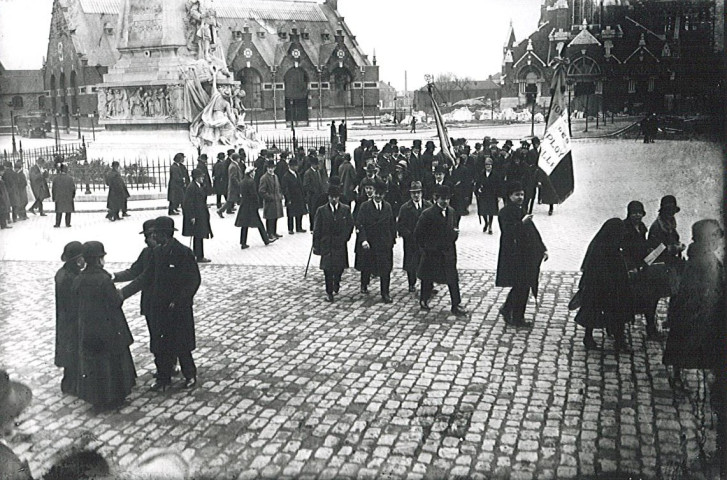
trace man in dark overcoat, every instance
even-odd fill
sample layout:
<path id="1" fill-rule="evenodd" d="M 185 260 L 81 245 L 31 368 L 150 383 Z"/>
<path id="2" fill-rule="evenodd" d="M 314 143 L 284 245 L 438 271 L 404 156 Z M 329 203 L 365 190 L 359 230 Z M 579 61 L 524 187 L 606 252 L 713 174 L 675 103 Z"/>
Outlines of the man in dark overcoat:
<path id="1" fill-rule="evenodd" d="M 347 141 L 347 126 L 345 120 L 342 120 L 338 127 L 339 140 L 340 144 L 344 146 L 345 148 L 345 144 Z"/>
<path id="2" fill-rule="evenodd" d="M 457 316 L 463 316 L 468 314 L 467 310 L 462 307 L 457 266 L 456 240 L 458 239 L 460 217 L 449 204 L 452 194 L 451 189 L 446 185 L 442 185 L 436 190 L 434 204 L 422 212 L 414 230 L 414 236 L 421 253 L 417 276 L 421 280 L 420 309 L 427 311 L 431 310 L 428 303 L 433 293 L 434 283 L 444 283 L 448 286 L 451 302 L 451 312 Z"/>
<path id="3" fill-rule="evenodd" d="M 314 155 L 309 157 L 310 167 L 305 173 L 303 177 L 303 187 L 309 212 L 314 216 L 318 207 L 325 203 L 325 194 L 327 190 L 327 182 L 320 169 L 318 158 Z M 314 218 L 311 218 L 311 224 L 314 224 Z"/>
<path id="4" fill-rule="evenodd" d="M 78 320 L 78 304 L 77 299 L 72 290 L 73 282 L 85 266 L 85 262 L 82 255 L 83 247 L 81 243 L 76 240 L 65 245 L 61 260 L 65 264 L 56 272 L 55 279 L 56 325 L 55 348 L 55 365 L 64 368 L 64 374 L 61 383 L 61 392 L 76 395 L 79 371 Z"/>
<path id="5" fill-rule="evenodd" d="M 302 179 L 298 172 L 299 165 L 296 158 L 291 158 L 289 165 L 289 169 L 283 177 L 282 184 L 282 189 L 285 201 L 288 228 L 289 234 L 300 233 L 306 232 L 302 225 L 303 216 L 307 213 L 307 208 L 304 195 Z"/>
<path id="6" fill-rule="evenodd" d="M 417 271 L 421 258 L 421 253 L 414 234 L 417 223 L 423 211 L 431 207 L 432 203 L 422 198 L 422 185 L 420 181 L 412 181 L 409 189 L 410 199 L 402 205 L 398 216 L 397 225 L 398 234 L 403 238 L 403 269 L 407 272 L 408 280 L 409 292 L 416 292 Z"/>
<path id="7" fill-rule="evenodd" d="M 19 201 L 18 194 L 19 192 L 17 175 L 13 169 L 13 164 L 9 161 L 5 161 L 3 165 L 5 170 L 2 174 L 2 178 L 5 183 L 6 188 L 8 192 L 12 222 L 16 222 L 18 219 L 18 210 L 16 206 Z"/>
<path id="8" fill-rule="evenodd" d="M 350 206 L 356 197 L 357 179 L 355 168 L 352 164 L 350 154 L 344 153 L 341 158 L 342 158 L 338 171 L 342 189 L 342 195 L 340 200 Z"/>
<path id="9" fill-rule="evenodd" d="M 532 220 L 532 215 L 526 215 L 524 211 L 524 202 L 525 196 L 524 187 L 518 182 L 511 182 L 506 187 L 507 204 L 498 212 L 498 221 L 500 226 L 501 234 L 496 277 L 496 287 L 512 287 L 504 304 L 500 309 L 500 313 L 504 318 L 507 324 L 519 327 L 530 327 L 533 325 L 525 322 L 524 315 L 530 291 L 537 297 L 541 261 L 547 261 L 548 253 L 539 233 Z"/>
<path id="10" fill-rule="evenodd" d="M 357 230 L 356 247 L 357 260 L 356 267 L 361 273 L 361 293 L 368 293 L 368 287 L 372 274 L 380 277 L 380 293 L 384 303 L 391 303 L 390 290 L 390 275 L 393 268 L 393 248 L 396 238 L 396 221 L 390 204 L 383 199 L 386 192 L 386 184 L 378 181 L 374 186 L 374 193 L 372 199 L 363 203 L 357 214 L 355 221 Z"/>
<path id="11" fill-rule="evenodd" d="M 283 217 L 283 194 L 281 185 L 277 175 L 275 175 L 275 163 L 273 159 L 268 159 L 266 165 L 267 172 L 261 177 L 258 189 L 258 193 L 263 202 L 263 217 L 265 220 L 267 233 L 272 237 L 281 238 L 282 235 L 277 234 L 277 223 L 278 219 Z"/>
<path id="12" fill-rule="evenodd" d="M 178 210 L 182 203 L 184 198 L 185 189 L 189 183 L 189 175 L 186 166 L 183 164 L 185 157 L 183 153 L 177 153 L 174 157 L 173 162 L 170 168 L 170 176 L 168 186 L 168 200 L 169 202 L 168 215 L 179 215 Z"/>
<path id="13" fill-rule="evenodd" d="M 413 145 L 408 160 L 408 169 L 409 175 L 412 181 L 421 181 L 422 183 L 426 169 L 421 153 L 421 140 L 413 140 Z"/>
<path id="14" fill-rule="evenodd" d="M 350 209 L 347 205 L 340 203 L 341 192 L 339 185 L 330 185 L 328 189 L 328 203 L 318 208 L 313 232 L 313 250 L 315 254 L 321 256 L 320 267 L 324 272 L 325 281 L 326 299 L 329 303 L 334 301 L 334 295 L 339 293 L 342 273 L 349 265 L 347 244 L 351 236 L 354 224 Z"/>
<path id="15" fill-rule="evenodd" d="M 227 198 L 228 171 L 229 165 L 227 164 L 224 152 L 219 152 L 217 158 L 217 160 L 212 169 L 212 175 L 213 187 L 216 198 L 216 205 L 219 210 L 222 205 L 222 197 Z"/>
<path id="16" fill-rule="evenodd" d="M 120 212 L 124 206 L 128 193 L 123 180 L 119 172 L 119 161 L 112 161 L 111 170 L 106 178 L 106 183 L 109 188 L 107 200 L 107 207 L 108 211 L 107 218 L 113 222 L 114 221 L 122 219 L 120 216 Z"/>
<path id="17" fill-rule="evenodd" d="M 337 133 L 337 129 L 335 124 L 335 120 L 331 122 L 330 129 L 330 141 L 331 145 L 335 145 L 336 144 L 338 140 Z"/>
<path id="18" fill-rule="evenodd" d="M 186 237 L 193 237 L 193 252 L 198 263 L 208 263 L 211 261 L 204 256 L 203 240 L 209 238 L 213 238 L 210 222 L 210 216 L 206 201 L 206 194 L 204 190 L 204 172 L 195 168 L 192 172 L 192 181 L 187 188 L 182 206 L 183 212 L 183 224 L 182 235 Z"/>
<path id="19" fill-rule="evenodd" d="M 235 227 L 241 227 L 240 238 L 241 249 L 246 249 L 250 247 L 247 243 L 248 231 L 248 227 L 257 228 L 259 232 L 264 244 L 268 245 L 278 239 L 269 235 L 264 226 L 259 214 L 259 203 L 257 189 L 252 175 L 254 169 L 250 168 L 243 174 L 242 182 L 240 184 L 240 207 L 237 214 L 235 222 Z"/>
<path id="20" fill-rule="evenodd" d="M 353 156 L 355 170 L 357 174 L 357 178 L 360 180 L 365 176 L 364 167 L 365 169 L 364 156 L 368 144 L 366 139 L 362 139 L 359 146 L 354 149 Z"/>
<path id="21" fill-rule="evenodd" d="M 228 181 L 227 186 L 227 193 L 226 202 L 221 207 L 217 209 L 217 213 L 220 218 L 224 218 L 223 212 L 231 213 L 234 205 L 240 201 L 240 185 L 242 181 L 243 173 L 242 167 L 240 163 L 240 157 L 238 153 L 233 153 L 230 158 L 231 162 L 228 168 L 227 177 Z"/>
<path id="22" fill-rule="evenodd" d="M 152 259 L 152 251 L 157 245 L 153 235 L 154 229 L 155 219 L 151 219 L 144 222 L 141 234 L 144 235 L 145 246 L 136 260 L 128 269 L 118 272 L 112 273 L 112 279 L 115 283 L 131 281 L 142 275 L 146 269 L 150 266 Z M 153 317 L 154 308 L 152 303 L 153 297 L 151 291 L 151 287 L 147 286 L 141 289 L 140 312 L 145 318 L 149 332 L 150 340 L 150 352 L 156 357 L 159 351 L 158 349 L 160 340 L 159 335 L 159 328 Z M 159 364 L 155 357 L 155 365 Z M 158 370 L 154 375 L 158 378 Z"/>
<path id="23" fill-rule="evenodd" d="M 66 227 L 71 227 L 71 215 L 74 210 L 74 201 L 76 190 L 75 183 L 73 177 L 68 174 L 66 164 L 61 164 L 59 168 L 59 173 L 54 179 L 52 185 L 52 198 L 55 203 L 55 228 L 59 228 L 63 214 L 65 213 L 65 223 Z"/>
<path id="24" fill-rule="evenodd" d="M 206 196 L 211 195 L 213 191 L 212 183 L 207 163 L 208 159 L 207 154 L 201 154 L 198 159 L 197 164 L 195 168 L 203 172 L 203 177 L 201 185 L 202 189 Z"/>
<path id="25" fill-rule="evenodd" d="M 14 170 L 16 177 L 17 185 L 17 202 L 13 206 L 14 211 L 17 210 L 17 215 L 19 220 L 27 220 L 27 213 L 25 209 L 28 202 L 27 186 L 28 184 L 27 179 L 23 170 L 23 165 L 22 161 L 17 161 L 14 166 Z"/>
<path id="26" fill-rule="evenodd" d="M 12 226 L 8 225 L 9 217 L 12 208 L 9 193 L 2 175 L 5 171 L 5 167 L 0 162 L 0 229 L 6 229 L 13 228 Z"/>
<path id="27" fill-rule="evenodd" d="M 146 287 L 151 295 L 151 306 L 155 322 L 159 329 L 158 352 L 155 359 L 158 372 L 157 382 L 151 388 L 155 391 L 164 391 L 171 383 L 172 370 L 177 357 L 185 380 L 182 388 L 193 388 L 196 384 L 197 369 L 191 353 L 196 347 L 193 307 L 193 300 L 201 282 L 200 272 L 193 252 L 174 238 L 174 220 L 169 217 L 160 217 L 155 220 L 154 235 L 157 246 L 153 249 L 151 263 L 140 276 L 120 291 L 124 300 Z"/>
<path id="28" fill-rule="evenodd" d="M 43 200 L 50 197 L 50 190 L 47 182 L 48 172 L 44 169 L 45 163 L 44 158 L 40 157 L 36 160 L 36 164 L 31 167 L 29 173 L 29 178 L 31 186 L 31 190 L 35 199 L 34 203 L 28 210 L 35 215 L 35 209 L 38 208 L 40 216 L 46 216 L 43 212 Z"/>

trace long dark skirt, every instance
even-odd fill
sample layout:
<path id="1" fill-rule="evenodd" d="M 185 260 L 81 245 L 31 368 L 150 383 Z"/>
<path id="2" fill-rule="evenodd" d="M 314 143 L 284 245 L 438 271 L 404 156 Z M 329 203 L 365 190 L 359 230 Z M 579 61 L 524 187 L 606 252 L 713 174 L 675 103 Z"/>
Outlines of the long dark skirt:
<path id="1" fill-rule="evenodd" d="M 78 397 L 96 406 L 111 405 L 121 403 L 130 392 L 135 384 L 136 372 L 129 348 L 127 347 L 117 352 L 106 352 L 98 354 L 93 354 L 82 351 L 80 365 L 78 389 Z"/>

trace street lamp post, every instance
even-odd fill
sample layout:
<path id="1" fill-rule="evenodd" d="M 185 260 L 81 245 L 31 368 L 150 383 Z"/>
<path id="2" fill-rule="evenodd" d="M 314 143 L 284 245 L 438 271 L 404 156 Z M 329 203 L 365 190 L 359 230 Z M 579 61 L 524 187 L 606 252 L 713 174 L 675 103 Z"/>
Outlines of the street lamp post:
<path id="1" fill-rule="evenodd" d="M 80 118 L 80 110 L 78 107 L 76 110 L 77 126 L 77 130 L 78 138 L 80 141 L 81 137 Z"/>
<path id="2" fill-rule="evenodd" d="M 56 151 L 58 151 L 60 147 L 59 127 L 58 124 L 58 115 L 55 111 L 54 114 L 54 126 L 55 132 L 54 136 L 55 142 L 55 147 Z"/>
<path id="3" fill-rule="evenodd" d="M 92 132 L 94 143 L 96 139 L 95 136 L 95 118 L 97 114 L 97 112 L 94 112 L 91 117 L 92 127 Z"/>
<path id="4" fill-rule="evenodd" d="M 16 140 L 15 135 L 15 134 L 14 111 L 11 110 L 11 125 L 12 145 L 12 149 L 13 155 L 17 154 Z"/>

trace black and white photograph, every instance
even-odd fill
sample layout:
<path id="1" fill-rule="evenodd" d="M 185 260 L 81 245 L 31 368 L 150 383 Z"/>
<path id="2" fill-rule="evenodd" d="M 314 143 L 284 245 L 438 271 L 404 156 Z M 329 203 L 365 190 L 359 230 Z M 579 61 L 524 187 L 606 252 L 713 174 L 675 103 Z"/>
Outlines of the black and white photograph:
<path id="1" fill-rule="evenodd" d="M 0 0 L 0 480 L 160 479 L 411 480 L 727 480 L 727 314 L 725 254 L 727 71 L 724 0 L 68 0 Z"/>

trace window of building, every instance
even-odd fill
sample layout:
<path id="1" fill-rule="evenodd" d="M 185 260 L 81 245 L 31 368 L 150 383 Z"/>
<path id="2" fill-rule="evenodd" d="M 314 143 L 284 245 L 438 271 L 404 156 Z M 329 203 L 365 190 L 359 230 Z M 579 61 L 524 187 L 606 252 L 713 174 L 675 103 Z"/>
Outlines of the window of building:
<path id="1" fill-rule="evenodd" d="M 321 89 L 324 90 L 329 90 L 330 88 L 330 83 L 328 82 L 321 82 Z"/>
<path id="2" fill-rule="evenodd" d="M 636 80 L 630 79 L 628 82 L 628 93 L 632 94 L 636 92 Z"/>
<path id="3" fill-rule="evenodd" d="M 653 92 L 655 88 L 655 79 L 652 77 L 650 77 L 648 83 L 648 92 Z"/>
<path id="4" fill-rule="evenodd" d="M 303 32 L 302 35 L 302 39 L 307 40 L 311 39 L 310 38 L 310 33 L 308 32 Z"/>
<path id="5" fill-rule="evenodd" d="M 595 94 L 599 94 L 599 95 L 603 94 L 603 82 L 601 81 L 597 81 L 595 87 Z"/>
<path id="6" fill-rule="evenodd" d="M 237 41 L 241 40 L 243 36 L 243 32 L 241 31 L 232 31 L 233 39 Z"/>
<path id="7" fill-rule="evenodd" d="M 288 36 L 287 32 L 280 31 L 282 32 L 278 32 L 278 35 L 279 39 L 284 40 L 286 40 Z"/>
<path id="8" fill-rule="evenodd" d="M 104 25 L 104 32 L 105 34 L 110 36 L 114 34 L 114 30 L 113 25 L 109 22 L 105 22 Z"/>
<path id="9" fill-rule="evenodd" d="M 265 38 L 265 31 L 258 31 L 257 34 L 258 38 Z"/>
<path id="10" fill-rule="evenodd" d="M 377 83 L 375 82 L 365 82 L 364 85 L 365 88 L 377 88 Z"/>
<path id="11" fill-rule="evenodd" d="M 321 40 L 324 42 L 329 42 L 330 40 L 330 34 L 325 32 L 321 34 Z"/>
<path id="12" fill-rule="evenodd" d="M 14 96 L 12 99 L 12 105 L 13 109 L 22 109 L 24 104 L 22 96 Z"/>
<path id="13" fill-rule="evenodd" d="M 46 96 L 42 95 L 38 97 L 38 107 L 40 110 L 44 110 L 45 108 L 45 97 Z"/>

